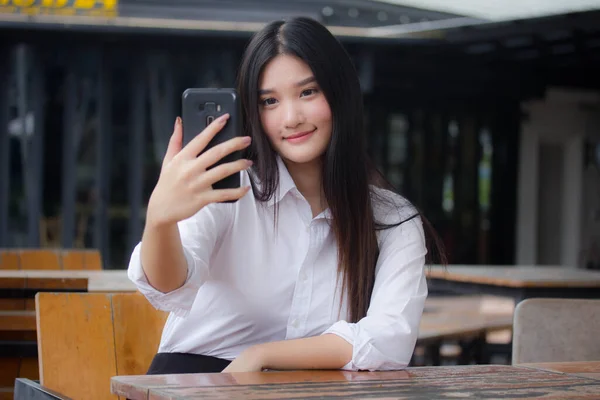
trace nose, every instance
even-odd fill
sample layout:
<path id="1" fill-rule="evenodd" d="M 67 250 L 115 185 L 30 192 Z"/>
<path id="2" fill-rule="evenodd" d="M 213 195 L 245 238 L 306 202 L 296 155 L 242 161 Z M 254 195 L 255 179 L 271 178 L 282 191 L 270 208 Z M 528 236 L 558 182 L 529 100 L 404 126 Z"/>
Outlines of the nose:
<path id="1" fill-rule="evenodd" d="M 285 128 L 289 129 L 293 129 L 302 123 L 302 114 L 300 109 L 297 104 L 293 101 L 288 101 L 285 107 L 285 111 L 284 120 Z"/>

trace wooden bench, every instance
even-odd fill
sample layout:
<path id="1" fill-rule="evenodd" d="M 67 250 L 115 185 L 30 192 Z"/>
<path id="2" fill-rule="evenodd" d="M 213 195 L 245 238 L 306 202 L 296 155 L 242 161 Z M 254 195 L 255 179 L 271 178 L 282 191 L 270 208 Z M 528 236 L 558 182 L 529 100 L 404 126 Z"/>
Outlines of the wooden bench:
<path id="1" fill-rule="evenodd" d="M 156 310 L 150 304 L 139 292 L 107 294 L 95 293 L 37 293 L 36 298 L 36 306 L 38 353 L 40 368 L 40 383 L 44 387 L 74 399 L 117 399 L 110 392 L 110 380 L 114 375 L 144 375 L 158 348 L 161 335 L 168 313 Z"/>
<path id="2" fill-rule="evenodd" d="M 0 269 L 25 270 L 102 270 L 102 260 L 99 251 L 94 249 L 0 249 Z"/>
<path id="3" fill-rule="evenodd" d="M 20 377 L 38 380 L 39 376 L 36 352 L 35 311 L 34 295 L 37 290 L 87 290 L 87 279 L 68 278 L 58 277 L 54 279 L 45 277 L 41 278 L 34 276 L 11 276 L 0 278 L 0 400 L 4 398 L 12 398 L 12 389 L 15 378 Z M 100 253 L 95 249 L 0 249 L 0 270 L 7 273 L 18 272 L 32 272 L 37 270 L 50 271 L 102 271 L 102 262 Z"/>

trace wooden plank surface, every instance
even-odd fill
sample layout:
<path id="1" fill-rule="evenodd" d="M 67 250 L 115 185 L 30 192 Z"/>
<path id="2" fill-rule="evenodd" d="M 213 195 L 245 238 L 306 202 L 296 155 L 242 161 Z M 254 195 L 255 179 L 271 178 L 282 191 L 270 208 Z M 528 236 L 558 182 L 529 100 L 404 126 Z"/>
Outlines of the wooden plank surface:
<path id="1" fill-rule="evenodd" d="M 99 271 L 103 269 L 101 256 L 98 251 L 89 250 L 84 252 L 84 266 L 85 270 L 94 270 Z"/>
<path id="2" fill-rule="evenodd" d="M 102 270 L 98 271 L 92 270 L 0 270 L 0 288 L 23 288 L 27 280 L 27 288 L 41 288 L 48 289 L 54 287 L 59 288 L 85 290 L 92 292 L 135 292 L 137 289 L 127 276 L 127 270 Z M 86 284 L 83 283 L 85 279 Z"/>
<path id="3" fill-rule="evenodd" d="M 6 311 L 25 310 L 26 308 L 26 303 L 24 298 L 0 298 L 0 311 Z"/>
<path id="4" fill-rule="evenodd" d="M 71 249 L 62 251 L 62 270 L 91 270 L 98 271 L 103 269 L 101 256 L 98 250 L 92 249 Z"/>
<path id="5" fill-rule="evenodd" d="M 36 298 L 36 306 L 38 319 L 38 351 L 41 368 L 40 373 L 42 385 L 50 389 L 75 399 L 98 400 L 117 397 L 110 394 L 110 378 L 119 374 L 128 375 L 145 374 L 152 360 L 157 351 L 163 327 L 168 313 L 154 309 L 142 294 L 135 293 L 37 293 Z"/>
<path id="6" fill-rule="evenodd" d="M 17 310 L 19 311 L 0 311 L 0 331 L 35 331 L 36 328 L 35 311 Z"/>
<path id="7" fill-rule="evenodd" d="M 0 288 L 5 289 L 24 289 L 25 285 L 26 279 L 23 273 L 25 271 L 5 270 L 0 270 Z"/>
<path id="8" fill-rule="evenodd" d="M 56 250 L 36 249 L 24 249 L 20 251 L 20 270 L 61 270 L 60 252 Z"/>
<path id="9" fill-rule="evenodd" d="M 71 398 L 78 399 L 99 399 L 116 398 L 110 394 L 108 382 L 98 385 L 98 377 L 110 376 L 116 372 L 116 360 L 113 329 L 111 300 L 109 295 L 85 296 L 85 294 L 68 293 L 64 294 L 38 293 L 36 297 L 38 355 L 40 365 L 40 376 L 42 385 Z"/>
<path id="10" fill-rule="evenodd" d="M 458 339 L 511 328 L 513 319 L 514 299 L 495 296 L 444 296 L 442 297 L 431 297 L 427 298 L 419 330 L 418 343 L 422 344 L 443 339 Z"/>
<path id="11" fill-rule="evenodd" d="M 162 332 L 168 313 L 154 309 L 141 293 L 121 293 L 112 295 L 113 319 L 115 343 L 115 352 L 117 356 L 117 374 L 138 375 L 145 374 L 158 349 Z"/>
<path id="12" fill-rule="evenodd" d="M 85 269 L 84 253 L 82 251 L 70 250 L 66 250 L 62 252 L 62 270 L 80 270 Z"/>
<path id="13" fill-rule="evenodd" d="M 86 291 L 88 286 L 88 279 L 84 277 L 41 277 L 29 276 L 26 278 L 25 285 L 26 289 L 37 289 L 46 291 L 51 290 L 61 290 L 82 291 Z"/>
<path id="14" fill-rule="evenodd" d="M 457 339 L 475 336 L 485 333 L 508 329 L 512 327 L 512 319 L 509 317 L 504 317 L 500 316 L 496 317 L 490 316 L 490 317 L 475 315 L 470 316 L 466 315 L 460 318 L 449 316 L 444 317 L 440 316 L 429 316 L 424 314 L 421 320 L 418 338 L 418 344 L 422 344 L 443 339 Z"/>
<path id="15" fill-rule="evenodd" d="M 4 269 L 17 270 L 102 270 L 102 260 L 100 252 L 96 249 L 65 249 L 59 248 L 55 249 L 41 248 L 13 249 L 4 249 L 0 248 L 0 270 Z"/>
<path id="16" fill-rule="evenodd" d="M 563 267 L 543 266 L 471 266 L 451 265 L 447 267 L 435 266 L 426 270 L 427 277 L 460 282 L 464 282 L 521 288 L 558 288 L 562 287 L 569 288 L 600 288 L 600 272 Z"/>
<path id="17" fill-rule="evenodd" d="M 596 398 L 600 392 L 600 382 L 582 377 L 523 367 L 489 365 L 485 366 L 462 366 L 409 368 L 403 371 L 372 372 L 315 371 L 272 372 L 221 374 L 192 374 L 153 376 L 128 376 L 114 377 L 111 382 L 113 392 L 133 400 L 162 400 L 211 398 L 215 399 L 238 398 L 252 399 L 319 398 L 410 398 L 415 399 L 450 398 L 514 398 L 529 399 L 545 397 L 562 397 L 590 399 Z"/>
<path id="18" fill-rule="evenodd" d="M 20 264 L 18 251 L 14 250 L 4 249 L 0 249 L 0 270 L 4 269 L 7 270 L 16 270 L 20 269 Z"/>
<path id="19" fill-rule="evenodd" d="M 529 363 L 519 364 L 519 366 L 525 366 L 550 371 L 566 373 L 600 380 L 600 361 L 582 361 L 580 362 L 562 362 L 540 363 Z"/>

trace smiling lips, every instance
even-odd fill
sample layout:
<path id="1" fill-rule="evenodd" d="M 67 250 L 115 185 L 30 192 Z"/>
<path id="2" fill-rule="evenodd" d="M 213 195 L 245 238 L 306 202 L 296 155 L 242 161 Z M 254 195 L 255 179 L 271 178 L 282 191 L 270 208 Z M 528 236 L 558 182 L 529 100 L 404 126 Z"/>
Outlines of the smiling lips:
<path id="1" fill-rule="evenodd" d="M 308 139 L 316 130 L 316 128 L 310 131 L 306 131 L 293 134 L 285 138 L 284 139 L 289 142 L 293 143 L 297 143 L 302 142 Z"/>

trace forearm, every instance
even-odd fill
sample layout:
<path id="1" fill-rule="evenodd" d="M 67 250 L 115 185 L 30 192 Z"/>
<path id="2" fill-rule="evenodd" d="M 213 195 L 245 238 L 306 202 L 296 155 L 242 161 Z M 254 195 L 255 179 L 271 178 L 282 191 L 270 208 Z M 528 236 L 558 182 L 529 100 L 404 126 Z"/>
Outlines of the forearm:
<path id="1" fill-rule="evenodd" d="M 146 226 L 143 235 L 141 246 L 141 260 L 143 269 L 149 283 L 158 290 L 164 293 L 170 292 L 182 286 L 186 280 L 187 274 L 187 263 L 184 255 L 183 248 L 177 224 L 169 224 L 157 226 L 149 222 Z"/>
<path id="2" fill-rule="evenodd" d="M 346 365 L 352 358 L 353 350 L 353 346 L 341 337 L 333 334 L 327 334 L 325 335 L 307 338 L 289 340 L 267 343 L 257 346 L 257 350 L 263 361 L 263 368 L 268 369 L 282 370 L 301 369 L 339 369 Z"/>

